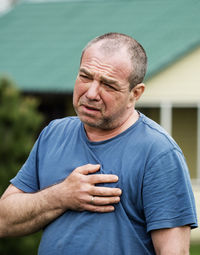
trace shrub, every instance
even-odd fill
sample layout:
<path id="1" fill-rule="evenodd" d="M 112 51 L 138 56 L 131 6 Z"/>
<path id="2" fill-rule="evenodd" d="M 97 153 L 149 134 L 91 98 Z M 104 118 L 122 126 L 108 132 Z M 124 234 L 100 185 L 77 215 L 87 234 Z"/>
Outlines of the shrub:
<path id="1" fill-rule="evenodd" d="M 37 110 L 39 102 L 35 98 L 28 96 L 23 96 L 13 83 L 13 82 L 6 78 L 0 78 L 0 149 L 0 195 L 2 194 L 9 184 L 9 180 L 15 176 L 27 158 L 32 147 L 39 129 L 43 120 L 43 116 Z M 0 241 L 0 255 L 36 254 L 35 250 L 38 242 L 38 234 L 23 238 L 7 238 Z"/>

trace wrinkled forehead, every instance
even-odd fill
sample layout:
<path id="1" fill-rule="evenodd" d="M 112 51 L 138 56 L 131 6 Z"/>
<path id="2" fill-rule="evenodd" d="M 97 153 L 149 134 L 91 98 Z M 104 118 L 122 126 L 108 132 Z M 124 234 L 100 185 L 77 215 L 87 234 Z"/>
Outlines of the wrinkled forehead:
<path id="1" fill-rule="evenodd" d="M 118 78 L 128 79 L 132 70 L 132 67 L 130 59 L 127 52 L 126 48 L 120 48 L 117 50 L 111 50 L 108 48 L 104 47 L 99 43 L 95 43 L 86 49 L 83 55 L 81 64 L 81 68 L 85 67 L 86 68 L 92 72 L 102 72 L 109 75 L 114 77 L 117 75 Z"/>

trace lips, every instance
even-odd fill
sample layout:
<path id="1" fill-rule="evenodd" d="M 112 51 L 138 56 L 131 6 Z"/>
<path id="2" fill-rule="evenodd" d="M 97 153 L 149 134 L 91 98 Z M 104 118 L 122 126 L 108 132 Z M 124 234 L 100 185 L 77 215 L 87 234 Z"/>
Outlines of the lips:
<path id="1" fill-rule="evenodd" d="M 99 111 L 101 110 L 97 107 L 89 105 L 83 104 L 80 105 L 87 109 L 93 111 Z"/>

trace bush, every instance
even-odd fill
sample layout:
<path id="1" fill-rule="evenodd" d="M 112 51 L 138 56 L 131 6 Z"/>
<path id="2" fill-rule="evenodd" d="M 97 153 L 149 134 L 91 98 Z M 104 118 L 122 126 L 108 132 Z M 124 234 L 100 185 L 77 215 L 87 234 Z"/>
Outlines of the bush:
<path id="1" fill-rule="evenodd" d="M 9 180 L 15 176 L 27 158 L 30 151 L 34 143 L 37 134 L 43 120 L 42 115 L 37 111 L 39 101 L 32 97 L 23 96 L 13 83 L 13 82 L 6 78 L 0 78 L 0 153 L 0 195 L 2 194 L 9 184 Z M 23 238 L 11 238 L 0 240 L 0 255 L 9 255 L 38 254 L 35 250 L 38 243 L 39 234 Z"/>

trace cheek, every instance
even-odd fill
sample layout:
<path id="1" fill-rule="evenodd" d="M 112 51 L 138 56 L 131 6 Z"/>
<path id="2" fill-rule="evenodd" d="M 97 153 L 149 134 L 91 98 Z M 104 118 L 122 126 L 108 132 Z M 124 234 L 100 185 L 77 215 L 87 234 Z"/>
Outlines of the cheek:
<path id="1" fill-rule="evenodd" d="M 121 93 L 117 92 L 110 92 L 102 91 L 101 94 L 102 99 L 108 104 L 118 105 L 123 104 L 123 101 L 124 103 L 126 99 L 125 98 Z"/>
<path id="2" fill-rule="evenodd" d="M 107 99 L 107 105 L 106 103 L 107 107 L 107 111 L 108 110 L 114 113 L 115 112 L 122 112 L 127 109 L 127 100 L 129 100 L 125 97 L 121 95 L 115 95 L 115 96 L 108 98 Z"/>
<path id="3" fill-rule="evenodd" d="M 86 91 L 86 90 L 85 86 L 84 86 L 80 84 L 78 83 L 80 82 L 76 82 L 75 85 L 73 95 L 73 102 L 74 104 L 78 103 L 78 102 L 80 98 Z"/>
<path id="4" fill-rule="evenodd" d="M 105 91 L 101 91 L 101 99 L 104 105 L 106 110 L 113 111 L 119 107 L 120 103 L 119 104 L 120 100 L 120 97 L 114 93 L 110 93 L 109 91 L 109 93 Z"/>

